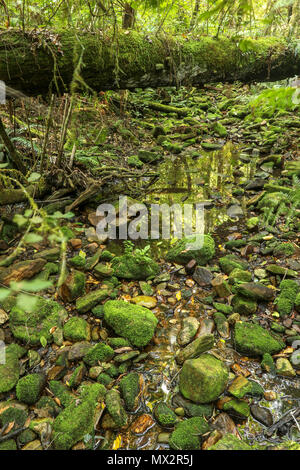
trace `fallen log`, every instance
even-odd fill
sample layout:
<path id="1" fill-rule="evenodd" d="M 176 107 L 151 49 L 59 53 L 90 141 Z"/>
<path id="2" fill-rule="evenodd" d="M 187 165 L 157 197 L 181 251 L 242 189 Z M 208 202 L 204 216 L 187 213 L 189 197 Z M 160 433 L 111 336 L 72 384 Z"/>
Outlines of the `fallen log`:
<path id="1" fill-rule="evenodd" d="M 31 96 L 48 93 L 50 87 L 54 93 L 68 91 L 75 82 L 78 89 L 88 87 L 96 91 L 112 89 L 124 89 L 188 85 L 201 86 L 209 82 L 239 80 L 243 82 L 277 80 L 293 76 L 300 73 L 300 55 L 295 53 L 295 46 L 282 38 L 262 38 L 250 41 L 246 52 L 237 40 L 226 38 L 215 39 L 207 37 L 192 39 L 177 37 L 147 35 L 133 31 L 117 34 L 117 40 L 100 32 L 66 32 L 58 34 L 47 31 L 21 31 L 10 30 L 0 32 L 0 78 L 7 86 Z"/>

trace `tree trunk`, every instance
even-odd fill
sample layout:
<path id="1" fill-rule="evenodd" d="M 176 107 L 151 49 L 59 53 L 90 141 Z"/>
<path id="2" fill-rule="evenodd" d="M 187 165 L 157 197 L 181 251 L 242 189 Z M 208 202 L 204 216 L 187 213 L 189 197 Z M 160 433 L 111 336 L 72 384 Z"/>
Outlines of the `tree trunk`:
<path id="1" fill-rule="evenodd" d="M 124 7 L 124 11 L 123 15 L 122 24 L 123 29 L 131 29 L 134 27 L 135 21 L 135 11 L 133 7 L 128 3 L 125 3 Z"/>
<path id="2" fill-rule="evenodd" d="M 201 86 L 206 83 L 219 81 L 230 82 L 237 80 L 245 82 L 275 80 L 282 79 L 300 74 L 300 55 L 295 54 L 292 46 L 282 38 L 263 38 L 253 41 L 253 48 L 243 53 L 235 41 L 227 38 L 215 39 L 204 37 L 197 40 L 187 40 L 181 37 L 153 36 L 145 35 L 132 31 L 117 35 L 118 47 L 113 43 L 113 39 L 100 33 L 80 32 L 75 35 L 71 33 L 55 34 L 31 32 L 10 31 L 0 32 L 0 78 L 7 86 L 31 96 L 48 93 L 50 87 L 53 92 L 69 90 L 73 79 L 77 80 L 78 88 L 84 88 L 83 82 L 91 88 L 97 91 L 112 89 L 123 89 L 188 85 Z M 78 58 L 82 61 L 81 69 L 78 75 Z"/>

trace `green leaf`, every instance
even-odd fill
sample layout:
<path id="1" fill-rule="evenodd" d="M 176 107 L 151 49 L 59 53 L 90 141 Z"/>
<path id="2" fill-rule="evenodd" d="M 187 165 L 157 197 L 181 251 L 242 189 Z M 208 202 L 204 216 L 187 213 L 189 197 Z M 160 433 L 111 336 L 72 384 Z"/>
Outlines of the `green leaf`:
<path id="1" fill-rule="evenodd" d="M 33 311 L 34 309 L 38 300 L 36 296 L 20 293 L 17 297 L 17 306 L 28 313 L 34 312 Z"/>
<path id="2" fill-rule="evenodd" d="M 31 244 L 32 243 L 37 243 L 43 240 L 43 236 L 42 238 L 40 235 L 33 233 L 29 233 L 25 235 L 24 238 L 25 243 Z"/>
<path id="3" fill-rule="evenodd" d="M 0 288 L 0 301 L 3 301 L 4 300 L 10 295 L 11 291 L 10 289 L 6 288 Z"/>
<path id="4" fill-rule="evenodd" d="M 23 215 L 19 214 L 15 214 L 13 218 L 13 222 L 17 224 L 19 228 L 21 228 L 25 226 L 28 222 L 28 221 Z"/>
<path id="5" fill-rule="evenodd" d="M 46 347 L 47 345 L 47 339 L 43 336 L 40 337 L 40 342 L 43 347 Z"/>
<path id="6" fill-rule="evenodd" d="M 53 285 L 51 281 L 40 279 L 36 278 L 38 279 L 28 280 L 30 281 L 12 282 L 10 284 L 10 288 L 14 290 L 14 291 L 18 291 L 22 290 L 28 292 L 39 292 L 39 291 L 47 289 Z"/>
<path id="7" fill-rule="evenodd" d="M 50 216 L 51 218 L 58 219 L 68 219 L 74 217 L 74 213 L 70 212 L 68 212 L 65 214 L 61 213 L 60 211 L 56 211 L 55 213 Z"/>
<path id="8" fill-rule="evenodd" d="M 34 172 L 32 173 L 31 173 L 29 177 L 27 179 L 28 182 L 33 183 L 37 182 L 41 177 L 41 174 L 37 173 L 38 172 Z"/>

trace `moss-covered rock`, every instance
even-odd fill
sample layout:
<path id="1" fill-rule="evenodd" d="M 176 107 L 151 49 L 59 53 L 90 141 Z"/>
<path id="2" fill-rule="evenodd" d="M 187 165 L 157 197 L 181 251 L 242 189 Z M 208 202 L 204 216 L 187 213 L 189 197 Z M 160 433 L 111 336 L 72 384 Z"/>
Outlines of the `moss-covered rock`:
<path id="1" fill-rule="evenodd" d="M 292 243 L 288 242 L 289 243 L 280 243 L 274 247 L 273 254 L 275 257 L 286 256 L 286 257 L 291 256 L 296 252 L 295 247 Z"/>
<path id="2" fill-rule="evenodd" d="M 140 378 L 139 374 L 135 372 L 131 372 L 121 379 L 120 384 L 120 388 L 125 404 L 125 406 L 128 411 L 132 411 L 135 409 L 140 391 Z"/>
<path id="3" fill-rule="evenodd" d="M 42 391 L 45 385 L 45 376 L 38 373 L 30 374 L 26 376 L 21 378 L 18 382 L 16 388 L 16 393 L 18 400 L 27 404 L 31 405 L 37 402 Z"/>
<path id="4" fill-rule="evenodd" d="M 85 290 L 85 275 L 82 271 L 73 270 L 67 277 L 65 281 L 61 287 L 59 291 L 61 297 L 67 302 L 71 302 L 84 294 Z"/>
<path id="5" fill-rule="evenodd" d="M 209 426 L 203 417 L 193 417 L 180 422 L 172 433 L 169 440 L 169 444 L 172 449 L 177 450 L 196 450 L 200 449 L 200 436 L 205 433 L 209 431 Z"/>
<path id="6" fill-rule="evenodd" d="M 66 407 L 70 405 L 74 400 L 76 396 L 72 394 L 62 382 L 54 380 L 49 381 L 49 387 L 54 396 L 59 399 L 62 405 L 62 406 Z"/>
<path id="7" fill-rule="evenodd" d="M 251 323 L 245 322 L 237 322 L 235 325 L 234 334 L 234 338 L 235 346 L 238 352 L 251 356 L 261 356 L 266 353 L 273 354 L 277 353 L 284 348 L 285 344 L 281 339 L 270 333 L 270 332 L 259 325 Z"/>
<path id="8" fill-rule="evenodd" d="M 65 324 L 63 328 L 63 334 L 65 339 L 76 342 L 77 341 L 89 340 L 90 338 L 90 327 L 87 321 L 82 318 L 76 317 L 71 317 Z"/>
<path id="9" fill-rule="evenodd" d="M 17 407 L 18 406 L 11 406 L 10 405 L 8 401 L 6 406 L 4 406 L 5 410 L 0 413 L 0 426 L 1 428 L 8 424 L 13 422 L 14 424 L 14 428 L 19 427 L 23 427 L 28 417 L 28 413 L 22 409 Z"/>
<path id="10" fill-rule="evenodd" d="M 140 347 L 146 346 L 152 338 L 158 321 L 153 313 L 149 309 L 128 303 L 124 301 L 112 300 L 106 302 L 104 306 L 104 318 L 107 324 L 119 335 L 126 338 L 135 346 Z"/>
<path id="11" fill-rule="evenodd" d="M 206 334 L 201 336 L 200 336 L 193 341 L 185 347 L 177 352 L 176 356 L 176 360 L 179 364 L 183 364 L 187 359 L 193 359 L 200 356 L 203 353 L 209 351 L 213 347 L 214 343 L 214 334 Z"/>
<path id="12" fill-rule="evenodd" d="M 234 255 L 227 255 L 219 259 L 219 263 L 223 272 L 228 275 L 235 269 L 243 270 L 247 270 L 248 266 L 248 263 L 242 260 L 236 256 Z"/>
<path id="13" fill-rule="evenodd" d="M 286 279 L 286 280 L 281 281 L 280 286 L 280 295 L 276 298 L 275 302 L 277 306 L 277 309 L 281 316 L 285 316 L 289 315 L 294 307 L 299 289 L 300 289 L 298 283 L 295 281 Z"/>
<path id="14" fill-rule="evenodd" d="M 49 343 L 53 341 L 53 335 L 49 332 L 54 326 L 57 329 L 61 329 L 64 321 L 67 317 L 67 313 L 63 307 L 57 302 L 45 299 L 41 297 L 37 297 L 36 303 L 32 311 L 28 311 L 17 306 L 13 307 L 10 313 L 10 327 L 14 337 L 23 342 L 30 345 L 39 345 L 42 337 L 46 339 Z"/>
<path id="15" fill-rule="evenodd" d="M 242 376 L 238 376 L 230 385 L 228 389 L 228 392 L 233 396 L 237 398 L 242 398 L 247 395 L 254 396 L 262 396 L 264 392 L 263 388 L 257 382 L 248 380 L 248 379 Z"/>
<path id="16" fill-rule="evenodd" d="M 114 354 L 114 350 L 108 345 L 102 342 L 100 342 L 93 347 L 87 352 L 83 358 L 84 362 L 90 366 L 94 366 L 98 364 L 98 362 L 107 362 L 111 360 L 113 358 Z"/>
<path id="17" fill-rule="evenodd" d="M 269 373 L 273 373 L 273 375 L 276 371 L 276 367 L 274 361 L 272 357 L 269 353 L 265 353 L 261 362 L 261 365 L 262 369 Z"/>
<path id="18" fill-rule="evenodd" d="M 223 313 L 227 315 L 231 315 L 229 314 L 233 313 L 233 307 L 231 305 L 223 304 L 224 303 L 213 302 L 213 307 L 218 311 Z"/>
<path id="19" fill-rule="evenodd" d="M 300 312 L 300 293 L 298 293 L 295 299 L 295 307 L 298 312 Z"/>
<path id="20" fill-rule="evenodd" d="M 160 402 L 155 408 L 154 413 L 154 415 L 159 424 L 163 427 L 169 428 L 174 426 L 176 423 L 178 419 L 176 415 L 172 409 L 164 402 Z"/>
<path id="21" fill-rule="evenodd" d="M 149 257 L 145 256 L 140 259 L 134 256 L 134 254 L 127 254 L 117 257 L 112 260 L 112 266 L 116 277 L 126 279 L 142 280 L 149 279 L 153 278 L 159 273 L 160 269 L 159 265 Z"/>
<path id="22" fill-rule="evenodd" d="M 4 393 L 10 391 L 16 384 L 19 378 L 20 372 L 19 358 L 25 354 L 25 350 L 20 346 L 16 344 L 11 344 L 5 348 L 5 359 L 4 364 L 0 364 L 0 393 Z"/>
<path id="23" fill-rule="evenodd" d="M 250 282 L 252 278 L 252 274 L 248 271 L 243 270 L 238 268 L 236 268 L 231 271 L 231 272 L 228 280 L 230 284 L 242 283 L 246 282 L 244 283 Z"/>
<path id="24" fill-rule="evenodd" d="M 17 446 L 15 440 L 11 439 L 10 439 L 6 441 L 5 441 L 0 444 L 0 451 L 13 451 L 17 450 Z"/>
<path id="25" fill-rule="evenodd" d="M 222 361 L 209 354 L 204 354 L 196 359 L 190 359 L 185 362 L 180 373 L 179 387 L 180 391 L 184 397 L 191 400 L 196 403 L 208 403 L 216 400 L 225 389 L 228 381 L 229 374 L 227 368 Z"/>
<path id="26" fill-rule="evenodd" d="M 85 393 L 81 396 L 79 400 L 72 401 L 72 403 L 63 410 L 55 420 L 53 424 L 53 439 L 55 450 L 68 450 L 79 441 L 88 435 L 93 435 L 94 431 L 94 417 L 98 401 L 103 401 L 106 390 L 101 384 L 92 384 L 87 389 Z"/>
<path id="27" fill-rule="evenodd" d="M 199 240 L 196 240 L 196 236 L 186 237 L 179 240 L 173 246 L 166 255 L 166 259 L 169 261 L 185 265 L 192 259 L 195 259 L 199 265 L 205 265 L 208 261 L 212 259 L 215 253 L 215 244 L 213 238 L 209 235 L 204 235 L 199 237 Z"/>
<path id="28" fill-rule="evenodd" d="M 269 301 L 274 299 L 276 294 L 275 293 L 275 289 L 267 287 L 267 286 L 258 282 L 247 282 L 249 283 L 244 283 L 238 286 L 237 289 L 238 294 L 244 297 L 256 300 Z"/>
<path id="29" fill-rule="evenodd" d="M 208 450 L 222 450 L 220 451 L 229 450 L 235 450 L 239 451 L 244 450 L 252 450 L 250 446 L 245 442 L 237 438 L 235 435 L 231 434 L 226 434 L 225 436 L 221 438 L 218 442 L 209 448 Z"/>
<path id="30" fill-rule="evenodd" d="M 98 289 L 87 294 L 77 299 L 76 304 L 76 308 L 79 314 L 80 313 L 85 313 L 91 310 L 98 304 L 102 301 L 109 297 L 112 293 L 112 289 L 101 288 L 103 289 Z"/>
<path id="31" fill-rule="evenodd" d="M 106 394 L 105 398 L 105 402 L 107 409 L 108 412 L 116 424 L 116 425 L 121 427 L 125 425 L 127 422 L 127 415 L 122 404 L 120 393 L 115 389 L 110 389 Z"/>
<path id="32" fill-rule="evenodd" d="M 236 312 L 242 315 L 247 315 L 245 316 L 251 315 L 255 313 L 257 309 L 257 303 L 255 300 L 244 297 L 240 295 L 235 295 L 232 299 L 232 304 L 235 312 Z"/>

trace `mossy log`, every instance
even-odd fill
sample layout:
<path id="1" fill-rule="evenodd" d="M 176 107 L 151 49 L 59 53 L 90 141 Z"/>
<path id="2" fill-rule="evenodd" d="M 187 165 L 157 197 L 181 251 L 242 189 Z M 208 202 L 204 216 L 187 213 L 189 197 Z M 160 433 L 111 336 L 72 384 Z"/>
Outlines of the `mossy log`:
<path id="1" fill-rule="evenodd" d="M 300 55 L 295 53 L 295 46 L 282 38 L 263 38 L 251 41 L 251 48 L 246 52 L 242 52 L 236 40 L 227 38 L 214 39 L 206 37 L 190 40 L 180 37 L 156 36 L 145 35 L 134 31 L 119 34 L 116 39 L 102 33 L 80 32 L 73 33 L 25 32 L 10 30 L 0 32 L 0 78 L 7 86 L 31 96 L 48 93 L 50 87 L 53 92 L 70 90 L 72 84 L 77 84 L 77 89 L 83 89 L 87 86 L 96 91 L 111 89 L 127 89 L 176 85 L 189 85 L 200 86 L 208 82 L 223 81 L 231 82 L 238 79 L 243 82 L 276 80 L 300 74 Z"/>

